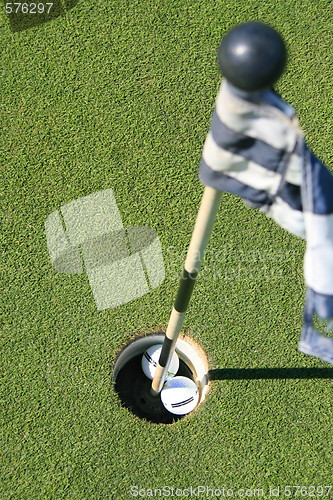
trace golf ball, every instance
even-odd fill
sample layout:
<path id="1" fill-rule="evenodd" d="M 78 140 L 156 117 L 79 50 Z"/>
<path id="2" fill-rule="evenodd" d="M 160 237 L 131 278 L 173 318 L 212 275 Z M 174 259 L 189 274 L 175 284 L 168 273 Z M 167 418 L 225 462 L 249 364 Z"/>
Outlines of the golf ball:
<path id="1" fill-rule="evenodd" d="M 158 363 L 160 355 L 162 349 L 162 345 L 158 344 L 150 347 L 146 350 L 142 357 L 141 365 L 144 373 L 149 379 L 153 380 Z M 176 353 L 174 351 L 167 373 L 166 380 L 172 379 L 176 374 L 179 368 L 179 359 Z"/>
<path id="2" fill-rule="evenodd" d="M 169 412 L 178 415 L 184 415 L 192 411 L 196 407 L 199 400 L 199 392 L 197 386 L 194 381 L 186 377 L 180 376 L 176 376 L 165 383 L 163 388 L 160 394 L 163 405 Z"/>

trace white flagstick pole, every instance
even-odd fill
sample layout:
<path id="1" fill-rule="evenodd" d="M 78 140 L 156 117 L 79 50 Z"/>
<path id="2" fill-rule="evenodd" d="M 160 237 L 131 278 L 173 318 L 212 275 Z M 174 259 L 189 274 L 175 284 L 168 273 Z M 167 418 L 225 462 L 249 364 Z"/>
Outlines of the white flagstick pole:
<path id="1" fill-rule="evenodd" d="M 202 199 L 188 251 L 176 299 L 171 313 L 158 364 L 152 384 L 151 391 L 152 395 L 157 396 L 163 388 L 168 368 L 175 350 L 176 344 L 193 290 L 195 282 L 204 254 L 221 201 L 222 192 L 210 187 L 205 187 Z"/>

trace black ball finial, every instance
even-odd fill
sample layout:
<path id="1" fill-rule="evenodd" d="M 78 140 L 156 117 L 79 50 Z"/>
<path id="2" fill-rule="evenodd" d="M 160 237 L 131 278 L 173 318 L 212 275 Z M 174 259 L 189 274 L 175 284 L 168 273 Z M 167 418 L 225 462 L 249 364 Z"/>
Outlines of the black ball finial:
<path id="1" fill-rule="evenodd" d="M 283 72 L 287 58 L 287 51 L 283 40 L 280 34 L 273 28 L 261 22 L 254 21 L 240 24 L 229 31 L 223 39 L 218 50 L 218 62 L 220 70 L 225 78 L 233 85 L 239 89 L 250 92 L 260 91 L 269 88 L 276 82 Z"/>

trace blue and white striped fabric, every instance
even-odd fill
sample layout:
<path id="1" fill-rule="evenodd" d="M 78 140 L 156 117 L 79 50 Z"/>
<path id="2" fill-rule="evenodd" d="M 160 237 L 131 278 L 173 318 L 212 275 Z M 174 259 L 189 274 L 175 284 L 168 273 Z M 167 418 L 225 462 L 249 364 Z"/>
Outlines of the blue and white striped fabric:
<path id="1" fill-rule="evenodd" d="M 306 250 L 304 262 L 304 275 L 308 293 L 307 297 L 305 322 L 315 313 L 322 319 L 333 318 L 333 175 L 315 156 L 306 145 L 293 108 L 285 102 L 273 91 L 267 91 L 249 96 L 232 87 L 227 80 L 223 80 L 216 101 L 211 126 L 204 145 L 199 172 L 200 181 L 205 185 L 240 196 L 247 205 L 258 208 L 289 232 L 306 240 Z"/>

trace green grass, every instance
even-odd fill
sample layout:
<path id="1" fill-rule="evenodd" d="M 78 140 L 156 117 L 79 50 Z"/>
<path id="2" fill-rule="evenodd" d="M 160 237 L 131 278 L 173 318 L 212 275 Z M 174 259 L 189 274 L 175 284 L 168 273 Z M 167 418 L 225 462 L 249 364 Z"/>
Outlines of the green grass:
<path id="1" fill-rule="evenodd" d="M 121 346 L 138 333 L 154 331 L 166 326 L 178 286 L 177 274 L 181 271 L 203 189 L 198 180 L 198 166 L 220 80 L 215 63 L 216 49 L 223 34 L 236 23 L 259 19 L 276 27 L 286 40 L 290 54 L 288 68 L 276 88 L 296 108 L 309 145 L 328 166 L 332 167 L 331 115 L 331 13 L 329 1 L 190 1 L 186 0 L 111 2 L 82 0 L 66 15 L 29 30 L 11 33 L 5 13 L 1 14 L 0 160 L 3 174 L 2 191 L 5 299 L 2 342 L 2 397 L 3 415 L 0 499 L 129 499 L 132 484 L 144 488 L 170 487 L 263 488 L 268 498 L 269 486 L 302 485 L 324 485 L 332 483 L 332 378 L 246 379 L 213 380 L 210 395 L 197 413 L 171 426 L 155 425 L 140 420 L 122 408 L 111 384 L 112 365 Z M 301 269 L 305 244 L 230 195 L 225 195 L 184 325 L 204 347 L 214 368 L 320 368 L 328 365 L 297 353 L 305 288 Z M 166 278 L 162 285 L 146 296 L 114 309 L 97 312 L 86 276 L 58 274 L 50 265 L 44 230 L 45 217 L 67 202 L 112 187 L 125 225 L 150 226 L 157 230 L 166 259 Z M 217 263 L 213 253 L 229 248 L 228 259 Z M 255 260 L 266 254 L 267 270 Z M 251 258 L 240 262 L 239 256 L 250 253 Z"/>

